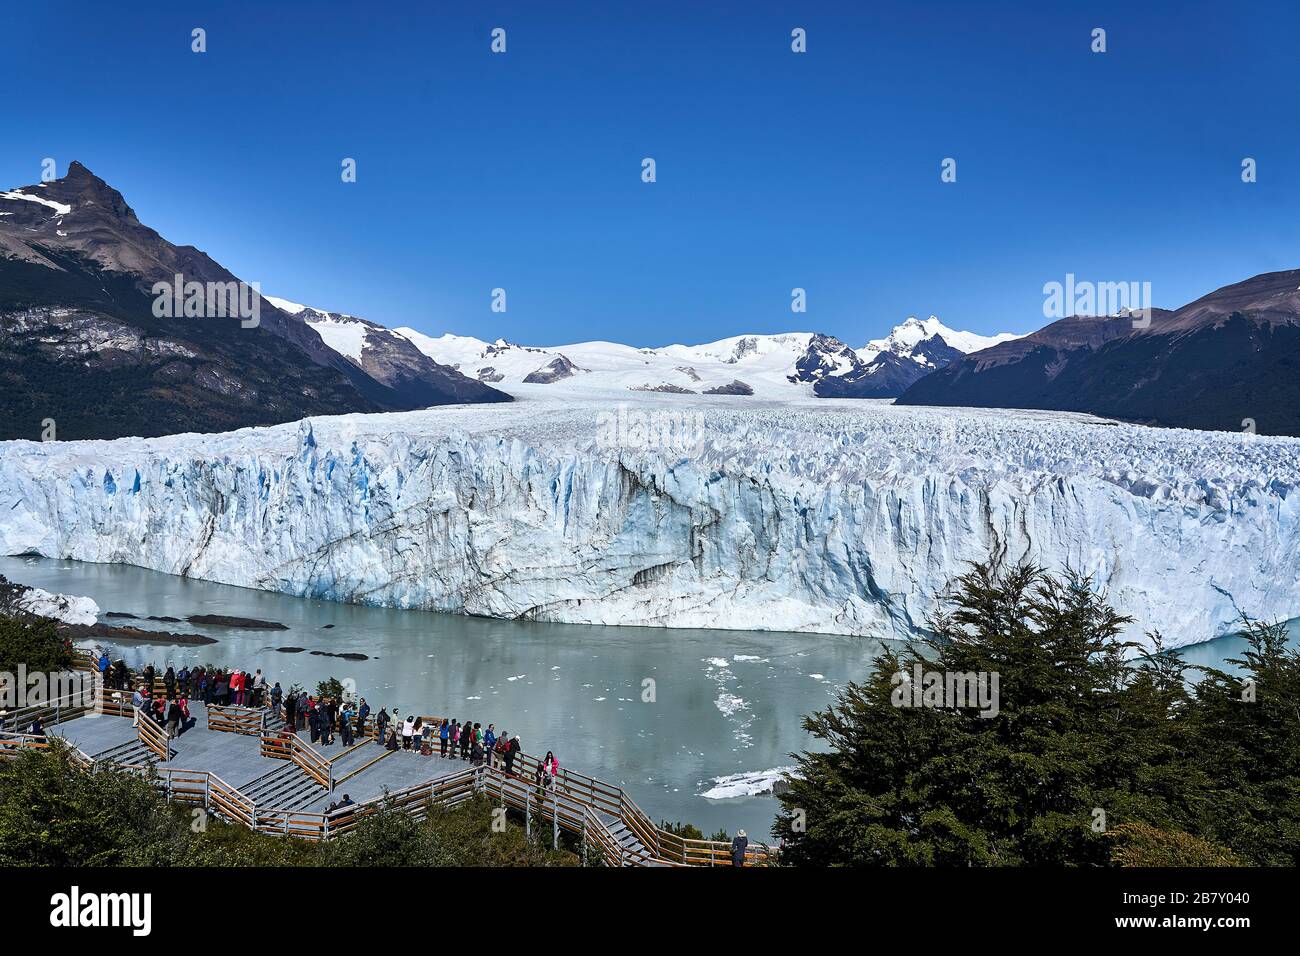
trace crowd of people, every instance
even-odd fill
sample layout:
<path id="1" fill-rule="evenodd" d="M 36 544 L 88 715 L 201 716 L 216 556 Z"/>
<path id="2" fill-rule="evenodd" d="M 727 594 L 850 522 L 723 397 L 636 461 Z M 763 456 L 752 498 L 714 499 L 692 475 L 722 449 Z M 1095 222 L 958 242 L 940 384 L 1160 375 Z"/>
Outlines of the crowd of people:
<path id="1" fill-rule="evenodd" d="M 168 699 L 182 699 L 210 704 L 261 707 L 268 699 L 267 682 L 260 669 L 251 672 L 237 669 L 210 668 L 198 666 L 192 670 L 183 664 L 178 670 L 169 663 L 161 677 Z M 107 653 L 102 650 L 96 663 L 107 687 L 124 691 L 131 688 L 131 674 L 123 659 L 112 664 Z M 147 665 L 139 675 L 140 682 L 151 695 L 159 675 L 152 663 Z"/>
<path id="2" fill-rule="evenodd" d="M 394 716 L 382 706 L 373 717 L 374 741 L 391 751 L 404 750 L 426 757 L 437 755 L 443 759 L 459 759 L 476 766 L 498 768 L 511 775 L 522 746 L 519 736 L 497 731 L 491 722 L 484 728 L 481 722 L 459 721 L 455 718 L 429 719 L 409 713 L 404 721 Z M 282 698 L 285 727 L 295 733 L 307 731 L 313 744 L 323 747 L 332 746 L 337 740 L 345 747 L 354 746 L 358 738 L 365 740 L 373 710 L 364 696 L 355 701 L 292 692 Z M 545 759 L 537 765 L 536 775 L 539 786 L 552 789 L 561 769 L 553 753 L 548 751 Z M 279 712 L 281 701 L 280 689 L 277 683 L 271 693 L 271 707 Z M 393 715 L 401 712 L 393 707 Z"/>
<path id="3" fill-rule="evenodd" d="M 346 749 L 365 739 L 371 727 L 372 708 L 363 696 L 354 701 L 326 695 L 313 695 L 293 689 L 286 694 L 277 681 L 269 688 L 260 668 L 252 672 L 200 666 L 191 669 L 183 664 L 178 670 L 169 663 L 161 678 L 163 693 L 154 694 L 158 673 L 151 663 L 142 670 L 132 696 L 136 724 L 142 719 L 152 719 L 165 728 L 168 738 L 178 737 L 195 724 L 188 703 L 265 707 L 282 715 L 287 732 L 309 732 L 311 743 L 327 748 L 337 741 Z M 391 751 L 406 750 L 427 757 L 434 755 L 515 774 L 515 764 L 523 748 L 519 736 L 496 730 L 495 725 L 452 718 L 430 719 L 411 714 L 400 720 L 398 708 L 381 708 L 373 717 L 374 740 Z M 123 659 L 113 663 L 103 650 L 96 661 L 106 686 L 125 690 L 131 686 L 131 675 Z M 561 770 L 557 759 L 550 750 L 535 768 L 535 781 L 540 788 L 552 790 Z"/>
<path id="4" fill-rule="evenodd" d="M 192 669 L 183 664 L 178 669 L 169 663 L 162 675 L 150 662 L 140 673 L 132 694 L 135 726 L 143 719 L 152 719 L 164 728 L 169 739 L 178 737 L 195 724 L 195 719 L 190 712 L 190 701 L 201 701 L 206 705 L 262 707 L 269 699 L 278 698 L 280 688 L 277 682 L 268 694 L 267 682 L 260 669 L 251 673 L 237 669 L 229 670 L 199 666 Z M 95 663 L 106 687 L 121 690 L 131 689 L 132 676 L 123 659 L 112 663 L 106 651 L 101 650 Z M 159 678 L 163 686 L 161 694 L 156 692 Z"/>

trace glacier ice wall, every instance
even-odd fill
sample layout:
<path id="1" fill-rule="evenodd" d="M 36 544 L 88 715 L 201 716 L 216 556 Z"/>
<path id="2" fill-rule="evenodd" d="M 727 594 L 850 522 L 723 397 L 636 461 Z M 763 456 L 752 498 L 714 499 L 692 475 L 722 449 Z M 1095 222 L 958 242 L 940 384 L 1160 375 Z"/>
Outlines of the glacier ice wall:
<path id="1" fill-rule="evenodd" d="M 451 408 L 382 416 L 343 416 L 223 434 L 97 442 L 0 444 L 0 551 L 133 565 L 220 582 L 334 600 L 546 621 L 810 631 L 901 638 L 922 627 L 951 578 L 990 553 L 1093 574 L 1117 607 L 1135 618 L 1129 637 L 1157 627 L 1174 646 L 1229 632 L 1242 612 L 1269 620 L 1300 615 L 1295 484 L 1300 475 L 1300 441 L 1104 424 L 1045 414 L 899 408 L 873 403 L 733 406 L 699 401 L 701 440 L 687 452 L 613 446 L 596 438 L 600 401 L 525 401 L 506 409 Z M 649 398 L 636 406 L 649 415 L 674 413 Z"/>

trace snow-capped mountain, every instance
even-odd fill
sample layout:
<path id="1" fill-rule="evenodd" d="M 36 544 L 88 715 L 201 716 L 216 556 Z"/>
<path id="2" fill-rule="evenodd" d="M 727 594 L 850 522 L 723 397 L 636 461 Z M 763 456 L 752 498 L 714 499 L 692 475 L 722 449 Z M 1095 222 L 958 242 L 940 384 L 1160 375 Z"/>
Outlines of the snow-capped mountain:
<path id="1" fill-rule="evenodd" d="M 1020 337 L 1010 333 L 987 336 L 950 329 L 933 316 L 923 321 L 911 317 L 891 331 L 890 336 L 872 341 L 856 352 L 859 362 L 852 370 L 818 383 L 813 389 L 821 397 L 861 398 L 896 398 L 926 375 L 972 353 Z"/>
<path id="2" fill-rule="evenodd" d="M 432 337 L 406 327 L 396 330 L 429 357 L 481 381 L 490 382 L 507 391 L 522 392 L 532 385 L 583 392 L 608 391 L 612 392 L 645 391 L 705 394 L 749 394 L 770 398 L 795 397 L 811 394 L 809 386 L 823 375 L 851 367 L 850 360 L 830 357 L 835 350 L 853 352 L 841 343 L 810 333 L 738 336 L 702 345 L 672 345 L 660 348 L 642 348 L 601 341 L 546 347 L 525 346 L 499 339 L 492 344 L 476 338 L 452 335 Z M 829 349 L 823 342 L 836 342 Z"/>
<path id="3" fill-rule="evenodd" d="M 900 357 L 911 358 L 923 365 L 933 365 L 933 359 L 926 353 L 936 345 L 935 339 L 941 339 L 943 344 L 962 354 L 970 354 L 1001 343 L 1023 337 L 1012 333 L 1001 333 L 991 336 L 951 329 L 932 314 L 928 319 L 920 320 L 913 316 L 894 328 L 888 337 L 871 341 L 857 352 L 863 360 L 869 362 L 882 352 L 889 352 Z"/>
<path id="4" fill-rule="evenodd" d="M 382 325 L 360 317 L 317 309 L 274 296 L 265 296 L 266 300 L 282 311 L 297 318 L 318 334 L 325 344 L 367 374 L 417 405 L 446 404 L 450 402 L 488 402 L 508 400 L 508 396 L 479 381 L 471 379 L 425 355 L 406 338 Z"/>
<path id="5" fill-rule="evenodd" d="M 405 326 L 394 330 L 435 361 L 506 390 L 533 384 L 545 384 L 583 392 L 601 390 L 746 395 L 772 399 L 811 396 L 886 398 L 896 396 L 923 375 L 976 348 L 1013 338 L 1010 334 L 988 337 L 950 330 L 933 318 L 924 323 L 911 319 L 894 329 L 890 336 L 857 351 L 832 336 L 807 332 L 737 336 L 699 345 L 676 344 L 658 348 L 639 348 L 607 342 L 590 342 L 550 347 L 522 346 L 499 339 L 492 344 L 472 337 L 450 335 L 432 337 Z M 958 347 L 947 346 L 945 335 L 960 343 Z"/>

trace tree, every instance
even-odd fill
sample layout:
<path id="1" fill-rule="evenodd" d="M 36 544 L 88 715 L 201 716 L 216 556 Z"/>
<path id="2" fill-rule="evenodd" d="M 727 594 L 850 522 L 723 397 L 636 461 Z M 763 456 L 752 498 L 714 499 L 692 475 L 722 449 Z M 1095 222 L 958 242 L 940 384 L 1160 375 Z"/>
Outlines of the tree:
<path id="1" fill-rule="evenodd" d="M 1198 772 L 1216 783 L 1213 792 L 1198 808 L 1204 835 L 1259 865 L 1300 865 L 1300 651 L 1288 648 L 1287 626 L 1243 620 L 1243 633 L 1247 646 L 1241 657 L 1228 660 L 1240 673 L 1202 667 L 1204 676 L 1194 691 L 1195 750 L 1192 758 Z"/>
<path id="2" fill-rule="evenodd" d="M 67 643 L 57 633 L 57 623 L 52 620 L 26 615 L 0 616 L 0 671 L 16 674 L 21 663 L 30 672 L 54 673 L 69 668 L 72 662 L 72 653 Z"/>
<path id="3" fill-rule="evenodd" d="M 1206 833 L 1206 809 L 1230 783 L 1201 753 L 1225 722 L 1203 712 L 1200 692 L 1189 693 L 1181 660 L 1164 652 L 1160 635 L 1152 635 L 1157 651 L 1131 658 L 1132 645 L 1118 638 L 1128 620 L 1111 608 L 1089 579 L 1070 573 L 1057 578 L 1027 564 L 1005 570 L 986 562 L 958 578 L 927 639 L 884 651 L 864 683 L 848 685 L 834 705 L 805 719 L 804 727 L 826 748 L 796 755 L 797 769 L 772 832 L 786 841 L 785 861 L 797 864 L 919 865 L 1110 865 L 1114 843 L 1105 831 L 1127 822 L 1200 836 L 1236 849 L 1224 826 Z M 1261 792 L 1242 795 L 1249 805 L 1228 816 L 1267 820 L 1262 801 L 1295 799 L 1294 778 L 1268 774 L 1257 763 L 1291 746 L 1284 768 L 1296 767 L 1295 717 L 1284 731 L 1284 686 L 1295 699 L 1296 673 L 1272 655 L 1261 679 L 1275 703 L 1251 714 L 1251 733 L 1264 732 L 1240 758 L 1260 775 Z M 917 673 L 946 682 L 966 674 L 999 679 L 995 706 L 979 708 L 944 699 L 929 706 L 910 691 Z M 1293 832 L 1258 833 L 1254 838 L 1278 851 L 1300 845 Z M 1248 666 L 1264 668 L 1263 656 Z"/>

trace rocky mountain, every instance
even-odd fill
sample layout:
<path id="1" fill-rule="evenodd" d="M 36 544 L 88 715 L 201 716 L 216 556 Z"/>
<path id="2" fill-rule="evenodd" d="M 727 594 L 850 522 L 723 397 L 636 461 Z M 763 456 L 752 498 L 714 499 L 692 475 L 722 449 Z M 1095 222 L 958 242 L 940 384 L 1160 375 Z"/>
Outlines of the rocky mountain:
<path id="1" fill-rule="evenodd" d="M 861 398 L 894 398 L 934 370 L 946 366 L 967 354 L 996 344 L 1015 340 L 1017 336 L 1010 333 L 986 336 L 949 329 L 934 315 L 923 321 L 912 316 L 891 331 L 887 338 L 872 341 L 856 352 L 858 361 L 852 369 L 817 383 L 813 391 L 820 397 Z"/>
<path id="2" fill-rule="evenodd" d="M 1145 424 L 1300 436 L 1300 269 L 1260 275 L 1215 291 L 1175 311 L 1153 310 L 1148 324 L 1129 315 L 1096 318 L 1076 316 L 1054 322 L 1032 335 L 975 353 L 918 381 L 897 400 L 902 404 L 1029 408 L 1081 411 Z"/>
<path id="3" fill-rule="evenodd" d="M 379 380 L 329 347 L 306 322 L 277 308 L 201 250 L 172 244 L 141 222 L 120 193 L 75 161 L 62 179 L 0 192 L 0 398 L 0 439 L 55 437 L 61 439 L 159 435 L 187 431 L 212 431 L 295 420 L 308 415 L 410 409 L 441 402 L 473 400 L 429 387 L 420 397 Z M 182 276 L 181 294 L 160 296 L 153 292 L 157 283 L 173 284 Z M 200 290 L 196 299 L 185 291 L 192 286 Z"/>
<path id="4" fill-rule="evenodd" d="M 375 380 L 392 389 L 415 407 L 454 403 L 498 402 L 510 400 L 508 396 L 447 366 L 437 364 L 412 344 L 410 340 L 373 321 L 341 313 L 324 311 L 272 296 L 265 296 L 276 308 L 303 321 L 325 344 Z"/>

